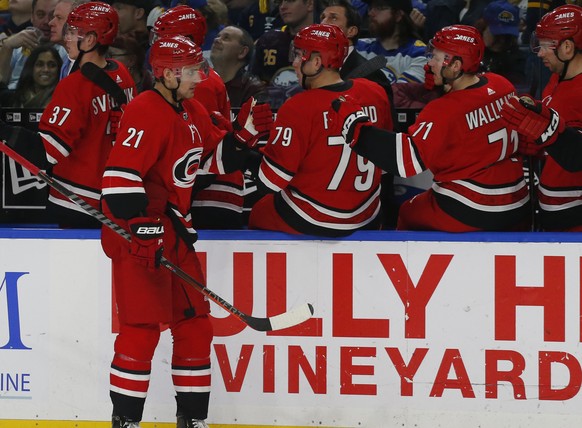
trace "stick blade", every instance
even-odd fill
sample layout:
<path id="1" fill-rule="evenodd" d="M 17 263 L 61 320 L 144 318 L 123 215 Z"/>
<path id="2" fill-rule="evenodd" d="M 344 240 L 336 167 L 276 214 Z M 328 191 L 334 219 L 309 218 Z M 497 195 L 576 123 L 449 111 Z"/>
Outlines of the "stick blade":
<path id="1" fill-rule="evenodd" d="M 298 325 L 306 321 L 311 318 L 314 312 L 314 308 L 311 304 L 307 303 L 305 304 L 294 308 L 282 314 L 267 318 L 257 318 L 248 316 L 245 320 L 250 327 L 258 331 L 275 331 L 284 329 Z"/>

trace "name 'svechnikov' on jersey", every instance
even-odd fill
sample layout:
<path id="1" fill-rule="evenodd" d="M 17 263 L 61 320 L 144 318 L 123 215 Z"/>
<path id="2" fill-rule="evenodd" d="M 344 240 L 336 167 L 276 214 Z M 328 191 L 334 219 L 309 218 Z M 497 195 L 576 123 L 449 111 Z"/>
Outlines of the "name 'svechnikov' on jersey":
<path id="1" fill-rule="evenodd" d="M 101 112 L 108 112 L 114 108 L 119 107 L 115 99 L 108 94 L 104 94 L 96 96 L 92 99 L 91 104 L 93 108 L 93 114 L 96 115 Z M 126 96 L 127 102 L 131 101 L 134 97 L 134 93 L 133 88 L 124 88 L 123 90 Z"/>
<path id="2" fill-rule="evenodd" d="M 468 127 L 471 131 L 476 128 L 490 123 L 501 118 L 500 112 L 503 105 L 510 98 L 516 94 L 513 92 L 498 98 L 483 107 L 478 108 L 466 114 L 465 115 Z M 489 94 L 492 95 L 495 93 L 491 88 L 488 88 Z"/>

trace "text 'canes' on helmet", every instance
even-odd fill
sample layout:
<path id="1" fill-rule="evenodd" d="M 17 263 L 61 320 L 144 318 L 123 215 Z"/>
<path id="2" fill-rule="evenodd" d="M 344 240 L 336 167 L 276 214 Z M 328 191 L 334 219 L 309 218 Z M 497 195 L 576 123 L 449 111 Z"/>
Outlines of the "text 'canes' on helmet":
<path id="1" fill-rule="evenodd" d="M 184 74 L 187 69 L 189 73 L 197 73 L 197 79 L 202 80 L 207 77 L 206 61 L 204 59 L 201 49 L 191 40 L 183 36 L 167 36 L 156 39 L 150 50 L 150 62 L 155 79 L 163 79 L 164 69 L 169 69 L 179 78 L 186 78 Z"/>
<path id="2" fill-rule="evenodd" d="M 302 62 L 309 60 L 313 52 L 319 53 L 322 59 L 322 66 L 338 69 L 343 65 L 343 62 L 348 53 L 348 49 L 349 43 L 347 38 L 338 26 L 326 24 L 314 24 L 300 30 L 295 37 L 293 41 L 293 48 L 303 50 Z"/>
<path id="3" fill-rule="evenodd" d="M 117 36 L 119 19 L 117 13 L 113 7 L 106 3 L 100 2 L 89 2 L 78 6 L 70 12 L 67 18 L 67 27 L 78 30 L 80 37 L 92 32 L 96 33 L 97 38 L 97 42 L 103 45 L 111 45 Z"/>
<path id="4" fill-rule="evenodd" d="M 479 69 L 483 56 L 485 47 L 480 33 L 475 27 L 464 25 L 455 25 L 445 27 L 438 31 L 434 36 L 429 43 L 430 47 L 442 51 L 450 57 L 444 61 L 444 66 L 448 65 L 452 59 L 456 57 L 460 58 L 463 64 L 462 71 L 469 73 L 476 73 Z"/>
<path id="5" fill-rule="evenodd" d="M 582 50 L 582 7 L 575 5 L 562 5 L 543 16 L 537 25 L 530 42 L 533 52 L 539 51 L 539 40 L 545 40 L 552 41 L 551 47 L 556 48 L 563 40 L 572 39 L 577 50 Z"/>
<path id="6" fill-rule="evenodd" d="M 166 36 L 175 36 L 179 35 L 191 38 L 198 46 L 202 47 L 207 30 L 207 25 L 205 17 L 197 10 L 185 5 L 180 5 L 166 11 L 157 19 L 152 30 L 152 36 L 151 43 L 153 44 L 156 38 Z"/>

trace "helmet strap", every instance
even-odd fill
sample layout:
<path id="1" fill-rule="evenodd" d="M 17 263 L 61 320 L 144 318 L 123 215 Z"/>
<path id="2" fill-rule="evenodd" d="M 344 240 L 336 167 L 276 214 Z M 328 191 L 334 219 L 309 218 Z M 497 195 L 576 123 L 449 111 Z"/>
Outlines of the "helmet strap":
<path id="1" fill-rule="evenodd" d="M 300 69 L 302 74 L 302 78 L 301 85 L 303 89 L 308 89 L 306 86 L 306 81 L 307 77 L 315 77 L 321 73 L 325 67 L 321 66 L 314 74 L 309 75 L 304 72 L 304 66 L 306 62 L 307 61 L 302 61 Z"/>
<path id="2" fill-rule="evenodd" d="M 464 75 L 464 71 L 461 69 L 459 73 L 459 74 L 454 77 L 449 79 L 444 76 L 444 71 L 450 64 L 456 60 L 460 60 L 460 56 L 453 56 L 449 62 L 446 66 L 441 68 L 440 73 L 441 77 L 443 81 L 443 85 L 446 84 L 452 85 L 452 81 L 453 82 L 457 80 Z"/>
<path id="3" fill-rule="evenodd" d="M 558 60 L 564 64 L 562 71 L 560 74 L 559 80 L 562 81 L 565 77 L 567 73 L 568 68 L 571 61 L 573 59 L 577 52 L 575 52 L 573 57 L 569 59 L 561 59 L 558 53 L 559 48 L 562 44 L 564 40 L 562 40 L 554 50 L 554 54 Z"/>

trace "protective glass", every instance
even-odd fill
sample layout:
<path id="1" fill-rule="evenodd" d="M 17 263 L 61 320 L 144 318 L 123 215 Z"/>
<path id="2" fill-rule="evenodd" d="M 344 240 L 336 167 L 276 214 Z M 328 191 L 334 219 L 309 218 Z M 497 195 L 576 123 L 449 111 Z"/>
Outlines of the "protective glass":
<path id="1" fill-rule="evenodd" d="M 559 46 L 559 42 L 557 40 L 545 39 L 539 39 L 534 31 L 530 39 L 530 48 L 533 53 L 539 53 L 542 49 L 549 50 L 555 50 Z"/>

